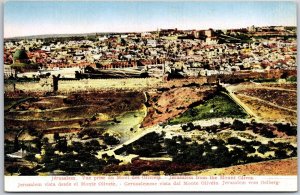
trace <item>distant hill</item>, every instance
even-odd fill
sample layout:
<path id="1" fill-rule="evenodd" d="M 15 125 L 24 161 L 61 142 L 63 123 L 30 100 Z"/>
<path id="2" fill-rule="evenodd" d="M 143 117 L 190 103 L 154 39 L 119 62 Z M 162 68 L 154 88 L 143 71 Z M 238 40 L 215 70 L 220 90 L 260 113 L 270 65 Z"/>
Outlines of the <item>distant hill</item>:
<path id="1" fill-rule="evenodd" d="M 21 36 L 6 38 L 4 38 L 4 41 L 16 41 L 26 39 L 40 39 L 55 38 L 59 38 L 78 37 L 92 36 L 101 35 L 113 35 L 122 34 L 137 33 L 141 33 L 142 31 L 140 32 L 97 32 L 89 33 L 63 34 L 51 34 L 39 35 Z M 284 26 L 289 30 L 295 30 L 296 28 L 296 26 Z M 193 29 L 187 30 L 180 30 L 184 32 L 186 31 L 190 31 Z M 154 30 L 150 31 L 146 31 L 151 33 L 153 32 L 157 32 Z M 272 27 L 276 27 L 274 26 L 269 26 Z M 218 29 L 213 29 L 216 30 L 220 30 Z M 229 30 L 231 29 L 226 29 Z M 257 27 L 259 27 L 258 25 Z"/>
<path id="2" fill-rule="evenodd" d="M 138 33 L 140 32 L 96 32 L 93 33 L 88 33 L 70 34 L 52 34 L 38 35 L 24 36 L 12 37 L 8 38 L 4 38 L 5 41 L 12 41 L 26 39 L 37 39 L 54 38 L 72 37 L 82 37 L 89 36 L 106 35 L 121 34 Z M 153 31 L 148 31 L 151 32 Z"/>

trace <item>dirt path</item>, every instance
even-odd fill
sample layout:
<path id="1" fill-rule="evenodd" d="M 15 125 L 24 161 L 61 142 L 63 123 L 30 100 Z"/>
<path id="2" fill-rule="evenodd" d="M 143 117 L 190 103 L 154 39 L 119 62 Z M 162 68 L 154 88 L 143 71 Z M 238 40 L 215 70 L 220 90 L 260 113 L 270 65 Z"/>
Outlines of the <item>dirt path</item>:
<path id="1" fill-rule="evenodd" d="M 229 88 L 227 86 L 226 89 L 228 91 L 228 95 L 241 107 L 245 110 L 247 114 L 248 114 L 252 117 L 254 117 L 258 122 L 260 119 L 256 113 L 254 112 L 245 104 L 232 92 L 234 91 Z"/>

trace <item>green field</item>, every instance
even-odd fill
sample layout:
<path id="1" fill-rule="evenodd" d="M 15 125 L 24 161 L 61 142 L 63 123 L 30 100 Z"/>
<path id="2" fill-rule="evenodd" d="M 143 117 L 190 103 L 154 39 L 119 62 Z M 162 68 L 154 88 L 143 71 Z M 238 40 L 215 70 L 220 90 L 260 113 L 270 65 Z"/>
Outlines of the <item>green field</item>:
<path id="1" fill-rule="evenodd" d="M 244 110 L 240 107 L 226 95 L 224 94 L 217 94 L 212 98 L 206 101 L 202 104 L 189 109 L 186 112 L 170 121 L 170 124 L 176 124 L 189 122 L 197 120 L 225 117 L 238 118 L 244 118 L 248 115 L 243 111 Z"/>

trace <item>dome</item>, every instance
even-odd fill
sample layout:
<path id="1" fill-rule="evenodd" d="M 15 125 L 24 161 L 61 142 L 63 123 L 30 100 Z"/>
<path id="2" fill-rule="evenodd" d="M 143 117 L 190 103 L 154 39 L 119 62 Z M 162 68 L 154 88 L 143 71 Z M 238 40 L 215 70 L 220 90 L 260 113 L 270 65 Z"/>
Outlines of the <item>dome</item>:
<path id="1" fill-rule="evenodd" d="M 27 60 L 28 58 L 26 51 L 23 49 L 19 50 L 17 50 L 14 54 L 13 56 L 14 60 Z"/>

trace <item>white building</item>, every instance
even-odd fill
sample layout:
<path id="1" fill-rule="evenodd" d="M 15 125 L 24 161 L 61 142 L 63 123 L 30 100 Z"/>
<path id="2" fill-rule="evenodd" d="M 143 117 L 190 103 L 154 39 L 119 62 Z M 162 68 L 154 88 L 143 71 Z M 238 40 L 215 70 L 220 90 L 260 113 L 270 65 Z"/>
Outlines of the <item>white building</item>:
<path id="1" fill-rule="evenodd" d="M 9 78 L 10 76 L 14 76 L 15 74 L 15 70 L 11 68 L 11 65 L 4 65 L 4 78 Z"/>

